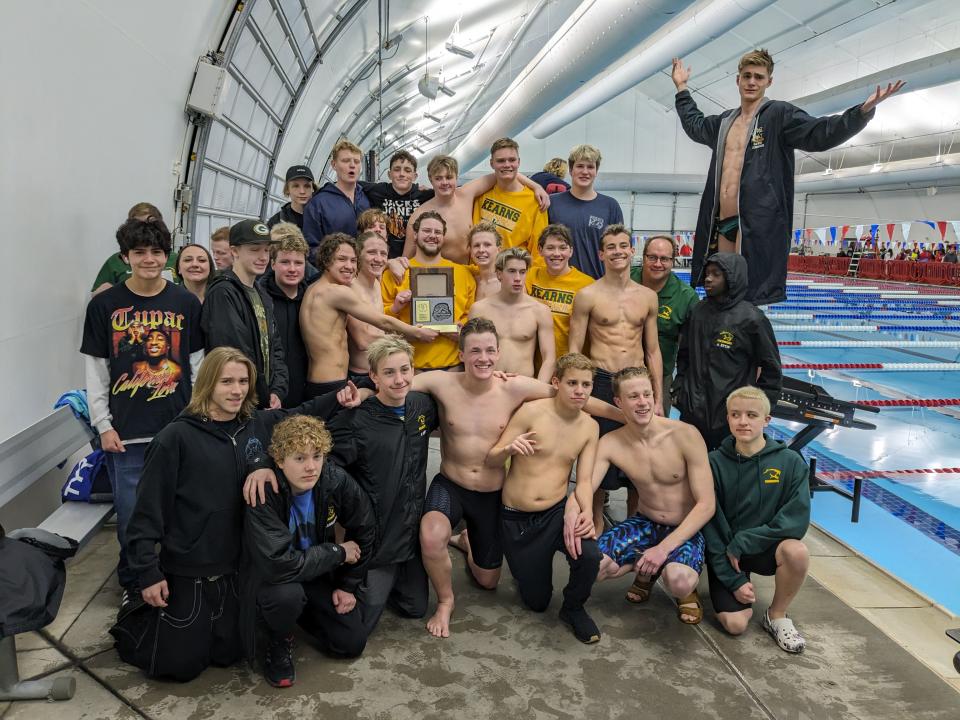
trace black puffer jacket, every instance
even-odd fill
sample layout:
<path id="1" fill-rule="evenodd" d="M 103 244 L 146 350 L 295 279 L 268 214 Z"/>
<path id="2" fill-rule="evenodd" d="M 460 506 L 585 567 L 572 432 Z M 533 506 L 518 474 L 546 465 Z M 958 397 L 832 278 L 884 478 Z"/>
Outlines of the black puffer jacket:
<path id="1" fill-rule="evenodd" d="M 676 366 L 677 374 L 672 386 L 674 402 L 684 420 L 695 425 L 702 431 L 719 431 L 727 427 L 725 404 L 727 395 L 735 389 L 747 385 L 755 385 L 765 392 L 773 406 L 779 397 L 782 379 L 780 354 L 771 325 L 765 314 L 744 299 L 747 286 L 747 262 L 742 256 L 731 253 L 716 253 L 708 258 L 707 263 L 716 263 L 726 275 L 728 292 L 722 302 L 711 298 L 701 301 L 693 308 L 681 337 Z M 756 373 L 758 367 L 762 371 L 758 380 Z"/>
<path id="2" fill-rule="evenodd" d="M 246 507 L 244 521 L 244 572 L 241 579 L 241 631 L 248 658 L 256 658 L 256 607 L 258 591 L 263 584 L 302 583 L 333 572 L 336 586 L 351 593 L 355 592 L 365 573 L 367 561 L 373 552 L 377 530 L 370 500 L 353 479 L 340 466 L 327 462 L 323 467 L 319 481 L 312 490 L 316 515 L 313 521 L 321 536 L 320 543 L 304 551 L 293 547 L 293 535 L 288 527 L 293 493 L 281 471 L 277 469 L 279 492 L 266 485 L 266 502 L 253 507 Z M 344 565 L 344 551 L 334 538 L 334 525 L 337 521 L 345 529 L 347 538 L 360 545 L 360 561 L 353 565 Z"/>
<path id="3" fill-rule="evenodd" d="M 286 396 L 288 389 L 288 373 L 284 358 L 284 352 L 274 313 L 272 298 L 263 288 L 255 285 L 265 309 L 269 328 L 270 372 L 269 383 L 264 377 L 264 359 L 259 338 L 259 327 L 246 289 L 234 272 L 229 269 L 219 274 L 212 282 L 206 294 L 201 315 L 201 325 L 205 339 L 205 351 L 209 353 L 213 348 L 226 346 L 237 348 L 253 361 L 257 371 L 257 390 L 259 406 L 263 408 L 269 407 L 269 395 L 274 392 L 282 401 Z"/>
<path id="4" fill-rule="evenodd" d="M 284 359 L 288 375 L 288 390 L 283 402 L 284 408 L 294 407 L 302 402 L 306 382 L 308 366 L 308 356 L 300 329 L 299 315 L 303 297 L 307 287 L 305 280 L 299 283 L 296 296 L 292 298 L 288 297 L 278 284 L 273 269 L 264 274 L 258 282 L 273 300 L 274 314 L 278 332 L 284 353 Z"/>
<path id="5" fill-rule="evenodd" d="M 403 562 L 416 556 L 419 546 L 418 531 L 426 490 L 426 470 L 429 434 L 438 426 L 436 404 L 427 394 L 411 392 L 407 395 L 403 419 L 373 396 L 354 409 L 341 412 L 327 425 L 335 440 L 331 457 L 351 474 L 370 498 L 378 529 L 376 550 L 368 568 Z"/>
<path id="6" fill-rule="evenodd" d="M 787 260 L 792 230 L 794 189 L 794 150 L 825 151 L 846 141 L 861 131 L 873 117 L 874 110 L 864 116 L 858 104 L 840 115 L 816 118 L 788 102 L 765 99 L 756 114 L 748 136 L 741 176 L 738 202 L 743 254 L 747 259 L 749 271 L 746 299 L 758 305 L 780 302 L 786 299 Z M 726 110 L 721 115 L 703 116 L 688 90 L 676 93 L 675 107 L 685 133 L 692 141 L 711 147 L 713 153 L 699 210 L 692 261 L 691 285 L 700 286 L 719 203 L 718 184 L 728 131 L 741 109 Z"/>

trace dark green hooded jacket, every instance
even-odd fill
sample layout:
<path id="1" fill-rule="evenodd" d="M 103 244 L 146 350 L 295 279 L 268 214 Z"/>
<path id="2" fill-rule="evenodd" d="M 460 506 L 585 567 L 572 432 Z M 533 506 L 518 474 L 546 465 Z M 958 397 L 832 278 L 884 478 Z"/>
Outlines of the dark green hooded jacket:
<path id="1" fill-rule="evenodd" d="M 782 539 L 801 539 L 808 529 L 810 518 L 809 470 L 802 456 L 781 442 L 767 438 L 765 447 L 751 458 L 740 455 L 735 448 L 735 438 L 727 437 L 719 448 L 708 455 L 714 479 L 716 498 L 716 513 L 703 530 L 707 548 L 707 558 L 711 572 L 732 592 L 748 581 L 747 574 L 736 572 L 727 558 L 728 554 L 736 558 L 762 553 Z"/>

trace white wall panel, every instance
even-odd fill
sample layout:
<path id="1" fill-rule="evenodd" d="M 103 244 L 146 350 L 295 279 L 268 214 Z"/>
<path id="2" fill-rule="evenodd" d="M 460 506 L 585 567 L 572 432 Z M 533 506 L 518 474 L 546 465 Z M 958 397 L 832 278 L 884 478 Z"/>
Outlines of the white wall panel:
<path id="1" fill-rule="evenodd" d="M 0 389 L 7 411 L 0 415 L 0 440 L 47 415 L 53 402 L 63 391 L 82 385 L 82 368 L 78 351 L 83 312 L 95 274 L 103 261 L 116 250 L 114 234 L 130 206 L 139 201 L 151 201 L 172 221 L 175 162 L 179 160 L 187 124 L 182 111 L 197 58 L 218 41 L 234 3 L 221 0 L 200 3 L 178 0 L 152 4 L 109 0 L 86 0 L 82 4 L 37 0 L 5 4 L 0 31 L 0 66 L 3 70 L 4 101 L 0 105 L 0 212 L 5 219 L 4 266 L 9 270 L 0 301 L 0 367 L 4 368 Z"/>

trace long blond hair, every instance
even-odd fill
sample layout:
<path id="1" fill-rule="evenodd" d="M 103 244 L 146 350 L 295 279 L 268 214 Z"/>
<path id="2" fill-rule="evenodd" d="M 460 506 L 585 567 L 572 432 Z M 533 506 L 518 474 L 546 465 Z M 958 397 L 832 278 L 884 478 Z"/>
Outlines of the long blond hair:
<path id="1" fill-rule="evenodd" d="M 232 362 L 243 364 L 247 367 L 249 378 L 248 390 L 238 416 L 244 419 L 251 417 L 256 409 L 258 401 L 256 387 L 257 372 L 253 362 L 240 350 L 230 347 L 217 347 L 206 355 L 193 382 L 192 396 L 185 412 L 206 418 L 209 414 L 209 406 L 214 390 L 226 364 Z"/>

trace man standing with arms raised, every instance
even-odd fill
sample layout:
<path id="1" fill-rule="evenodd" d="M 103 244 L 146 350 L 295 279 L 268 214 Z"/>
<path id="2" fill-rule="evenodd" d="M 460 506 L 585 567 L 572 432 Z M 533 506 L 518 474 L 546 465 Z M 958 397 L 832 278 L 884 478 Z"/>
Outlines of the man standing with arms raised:
<path id="1" fill-rule="evenodd" d="M 541 365 L 536 377 L 543 382 L 549 382 L 552 377 L 556 358 L 554 346 L 553 321 L 550 311 L 543 305 L 528 296 L 525 291 L 525 280 L 532 259 L 524 248 L 515 247 L 499 252 L 496 261 L 496 273 L 501 286 L 498 293 L 475 303 L 470 309 L 469 318 L 484 317 L 494 322 L 498 329 L 501 344 L 498 370 L 534 377 L 536 354 L 539 349 Z"/>
<path id="2" fill-rule="evenodd" d="M 598 149 L 589 145 L 579 145 L 570 150 L 569 163 L 572 184 L 569 190 L 552 196 L 549 212 L 550 224 L 562 224 L 571 231 L 573 238 L 573 254 L 569 264 L 596 280 L 603 276 L 604 269 L 598 258 L 600 239 L 605 228 L 609 225 L 623 223 L 623 215 L 619 203 L 612 197 L 598 193 L 594 187 L 602 156 Z"/>
<path id="3" fill-rule="evenodd" d="M 308 288 L 303 300 L 300 317 L 302 331 L 310 360 L 305 395 L 307 400 L 341 388 L 347 383 L 349 358 L 346 322 L 348 314 L 385 331 L 394 332 L 428 343 L 437 336 L 432 330 L 412 326 L 378 312 L 363 300 L 351 286 L 357 273 L 357 243 L 351 236 L 340 233 L 326 236 L 316 252 L 321 278 Z"/>
<path id="4" fill-rule="evenodd" d="M 663 376 L 661 400 L 664 417 L 669 417 L 671 405 L 669 391 L 678 350 L 680 333 L 692 309 L 700 300 L 694 289 L 680 280 L 672 271 L 676 254 L 674 241 L 669 236 L 659 235 L 648 238 L 643 250 L 643 265 L 630 269 L 632 279 L 657 293 L 659 304 L 657 318 L 658 339 L 663 367 Z"/>
<path id="5" fill-rule="evenodd" d="M 766 49 L 757 49 L 740 57 L 736 82 L 740 97 L 740 107 L 704 117 L 687 88 L 691 73 L 677 57 L 673 59 L 672 78 L 677 90 L 675 106 L 684 131 L 692 141 L 711 147 L 713 153 L 698 215 L 691 279 L 693 286 L 702 285 L 706 258 L 716 252 L 733 252 L 745 255 L 749 270 L 748 300 L 759 306 L 786 300 L 786 276 L 792 226 L 794 183 L 794 150 L 826 151 L 857 135 L 872 118 L 875 106 L 899 90 L 904 82 L 890 83 L 884 91 L 879 85 L 865 102 L 838 115 L 816 119 L 792 104 L 763 97 L 771 83 L 774 63 Z"/>
<path id="6" fill-rule="evenodd" d="M 662 363 L 657 336 L 657 322 L 658 300 L 654 292 L 631 281 L 629 272 L 633 251 L 631 238 L 625 227 L 617 224 L 607 226 L 601 239 L 600 258 L 606 271 L 602 278 L 579 292 L 574 301 L 569 343 L 571 352 L 580 352 L 589 338 L 590 358 L 596 365 L 592 396 L 608 402 L 613 402 L 612 376 L 626 367 L 643 366 L 650 372 L 657 412 L 660 412 L 661 396 Z M 604 491 L 616 490 L 623 486 L 619 473 L 612 467 L 600 488 Z M 603 492 L 598 491 L 594 499 L 594 518 L 598 531 L 602 529 Z M 616 423 L 600 422 L 601 436 L 617 428 Z"/>

